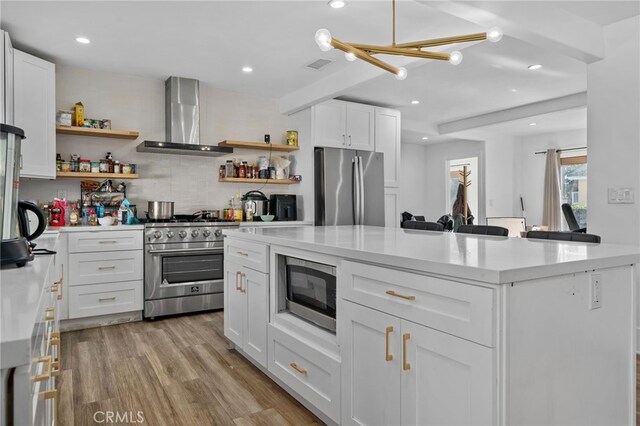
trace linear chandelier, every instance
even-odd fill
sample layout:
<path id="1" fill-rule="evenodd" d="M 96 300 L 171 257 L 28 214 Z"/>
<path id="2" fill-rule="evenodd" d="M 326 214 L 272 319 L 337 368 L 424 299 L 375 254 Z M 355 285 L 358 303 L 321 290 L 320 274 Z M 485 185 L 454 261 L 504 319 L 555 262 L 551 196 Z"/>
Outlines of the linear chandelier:
<path id="1" fill-rule="evenodd" d="M 392 44 L 385 46 L 344 42 L 333 37 L 327 29 L 319 29 L 315 35 L 315 40 L 322 51 L 328 51 L 335 48 L 345 52 L 345 58 L 349 61 L 360 59 L 385 70 L 395 75 L 397 79 L 404 80 L 407 76 L 406 68 L 393 66 L 373 56 L 377 54 L 394 55 L 448 61 L 455 66 L 462 62 L 463 56 L 458 50 L 450 53 L 435 52 L 422 50 L 424 48 L 476 41 L 488 40 L 492 42 L 500 41 L 504 33 L 498 28 L 492 28 L 487 32 L 425 40 L 396 44 L 396 25 L 395 0 L 392 0 Z"/>

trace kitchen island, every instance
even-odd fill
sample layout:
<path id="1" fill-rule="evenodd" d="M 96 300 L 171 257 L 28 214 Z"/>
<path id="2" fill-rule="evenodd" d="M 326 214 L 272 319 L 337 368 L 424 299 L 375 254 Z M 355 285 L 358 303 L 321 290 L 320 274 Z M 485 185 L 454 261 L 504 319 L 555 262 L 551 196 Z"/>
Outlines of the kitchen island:
<path id="1" fill-rule="evenodd" d="M 633 424 L 635 416 L 635 289 L 640 249 L 627 246 L 546 241 L 358 226 L 333 227 L 251 228 L 228 231 L 225 243 L 225 334 L 239 351 L 329 424 Z M 292 257 L 336 267 L 336 331 L 330 332 L 289 312 L 282 302 L 286 297 L 286 275 L 281 258 Z"/>

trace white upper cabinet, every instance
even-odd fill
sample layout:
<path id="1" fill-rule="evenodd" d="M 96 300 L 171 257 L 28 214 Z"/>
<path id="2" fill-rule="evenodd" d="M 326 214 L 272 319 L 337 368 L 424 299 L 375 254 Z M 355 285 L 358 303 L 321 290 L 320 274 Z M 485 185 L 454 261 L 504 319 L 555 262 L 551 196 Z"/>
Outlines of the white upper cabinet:
<path id="1" fill-rule="evenodd" d="M 312 111 L 314 146 L 338 148 L 346 148 L 347 138 L 346 129 L 347 107 L 345 102 L 336 100 L 329 100 L 312 107 Z"/>
<path id="2" fill-rule="evenodd" d="M 22 158 L 21 177 L 55 179 L 56 175 L 55 159 L 56 155 L 55 110 L 55 65 L 51 63 L 18 50 L 14 50 L 14 77 L 15 125 L 24 130 L 26 138 L 22 144 Z"/>
<path id="3" fill-rule="evenodd" d="M 348 102 L 346 108 L 346 123 L 347 145 L 349 149 L 353 149 L 367 151 L 374 151 L 374 139 L 375 107 L 368 105 Z"/>
<path id="4" fill-rule="evenodd" d="M 344 148 L 368 151 L 374 151 L 375 107 L 368 105 L 336 100 L 329 100 L 312 107 L 314 146 L 337 148 Z"/>
<path id="5" fill-rule="evenodd" d="M 401 115 L 400 111 L 385 108 L 375 107 L 375 151 L 384 154 L 384 175 L 385 179 L 384 183 L 385 187 L 399 187 L 399 180 L 401 153 Z"/>

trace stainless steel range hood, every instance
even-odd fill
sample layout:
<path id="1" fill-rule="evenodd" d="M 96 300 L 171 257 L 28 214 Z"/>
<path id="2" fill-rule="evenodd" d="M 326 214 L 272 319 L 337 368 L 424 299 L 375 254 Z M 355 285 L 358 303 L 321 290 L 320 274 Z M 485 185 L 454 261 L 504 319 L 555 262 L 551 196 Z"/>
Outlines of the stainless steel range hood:
<path id="1" fill-rule="evenodd" d="M 165 82 L 165 117 L 166 141 L 144 141 L 135 149 L 139 152 L 159 153 L 179 155 L 210 156 L 222 156 L 233 152 L 232 148 L 200 144 L 199 113 L 199 80 L 171 76 Z"/>

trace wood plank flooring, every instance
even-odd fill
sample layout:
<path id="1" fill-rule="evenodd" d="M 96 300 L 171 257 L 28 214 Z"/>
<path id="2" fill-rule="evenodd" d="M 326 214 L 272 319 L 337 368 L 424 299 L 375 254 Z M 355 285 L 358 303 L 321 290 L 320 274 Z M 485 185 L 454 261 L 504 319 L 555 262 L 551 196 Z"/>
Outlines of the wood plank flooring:
<path id="1" fill-rule="evenodd" d="M 227 425 L 310 425 L 323 423 L 238 353 L 228 349 L 223 334 L 223 312 L 218 312 L 176 317 L 149 322 L 145 321 L 62 333 L 62 371 L 60 375 L 60 396 L 58 404 L 58 420 L 60 425 L 69 426 L 95 425 L 97 420 L 104 420 L 106 414 L 94 413 L 112 411 L 129 418 L 109 424 L 132 424 L 139 410 L 143 412 L 144 424 L 152 426 L 173 425 L 182 426 Z"/>

